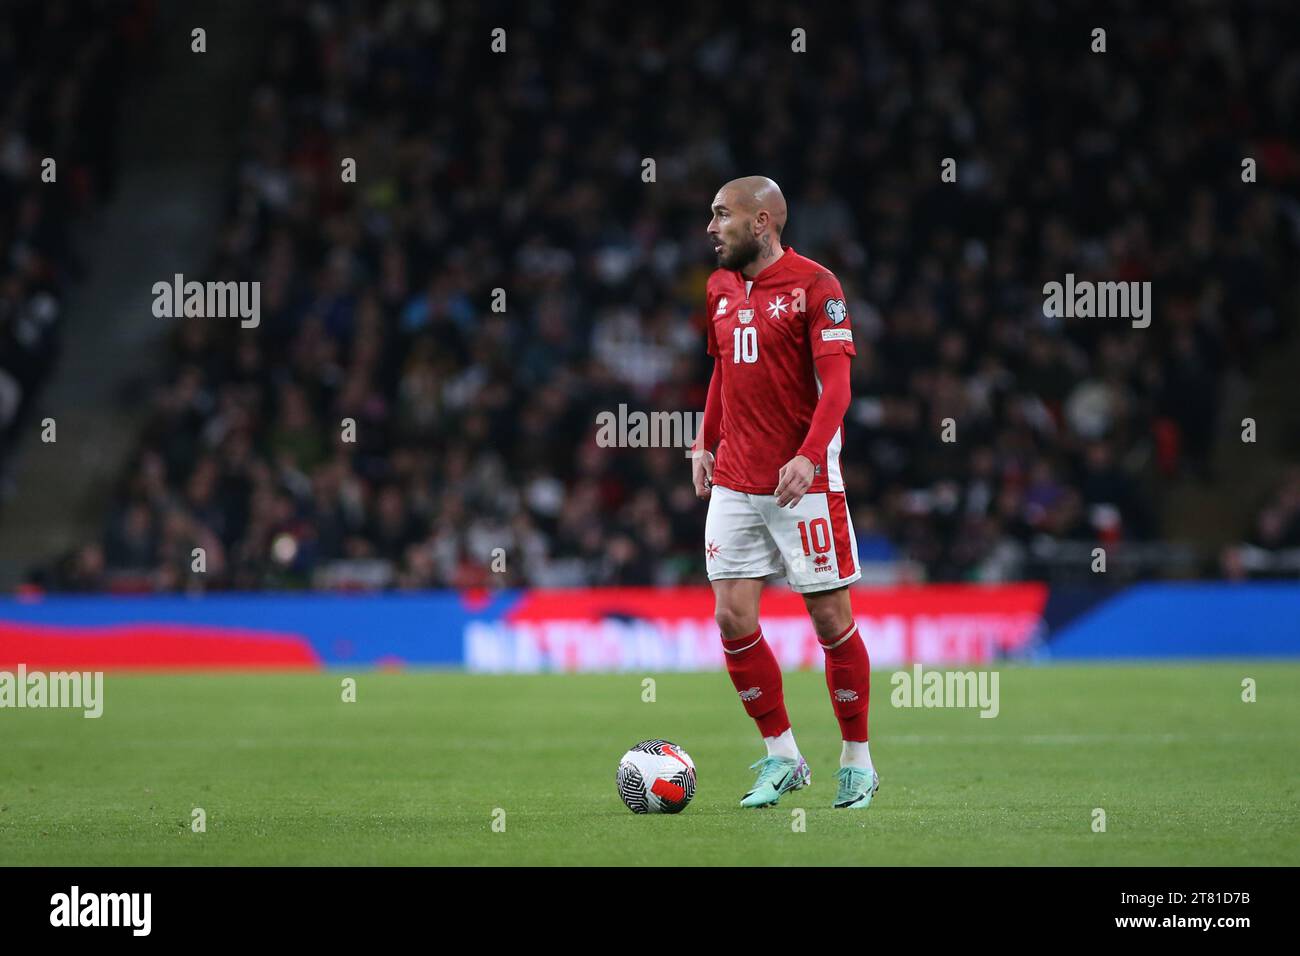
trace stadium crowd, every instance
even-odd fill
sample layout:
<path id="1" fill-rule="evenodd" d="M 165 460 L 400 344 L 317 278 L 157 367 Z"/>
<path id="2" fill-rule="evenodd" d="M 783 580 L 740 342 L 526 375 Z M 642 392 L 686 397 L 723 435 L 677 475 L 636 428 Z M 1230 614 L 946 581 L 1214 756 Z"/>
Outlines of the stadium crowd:
<path id="1" fill-rule="evenodd" d="M 1255 512 L 1252 524 L 1243 541 L 1224 548 L 1220 558 L 1220 571 L 1229 580 L 1241 580 L 1249 577 L 1294 578 L 1300 575 L 1300 467 L 1290 467 L 1265 497 L 1263 504 Z"/>
<path id="2" fill-rule="evenodd" d="M 1285 131 L 1300 102 L 1300 8 L 1193 5 L 1177 17 L 1148 16 L 1139 3 L 1120 4 L 1103 53 L 1094 53 L 1089 4 L 833 4 L 802 11 L 760 0 L 742 17 L 701 7 L 688 22 L 612 17 L 604 4 L 534 4 L 507 17 L 495 4 L 283 2 L 249 109 L 240 162 L 206 279 L 262 282 L 261 327 L 214 319 L 177 320 L 170 335 L 171 364 L 101 540 L 87 543 L 46 574 L 47 586 L 66 589 L 393 588 L 672 583 L 704 580 L 703 519 L 682 448 L 601 448 L 595 416 L 619 408 L 698 412 L 707 382 L 702 287 L 714 263 L 704 231 L 714 190 L 736 174 L 771 174 L 791 198 L 788 244 L 835 270 L 846 290 L 857 347 L 843 459 L 861 557 L 937 581 L 1050 576 L 1053 542 L 1159 541 L 1165 531 L 1157 488 L 1186 475 L 1208 480 L 1222 390 L 1291 331 L 1300 216 L 1300 155 Z M 1142 330 L 1121 319 L 1045 318 L 1042 285 L 1066 277 L 1153 282 L 1154 321 Z M 1257 158 L 1259 183 L 1242 183 L 1242 157 Z M 505 26 L 506 53 L 491 52 L 493 27 Z M 956 182 L 940 180 L 943 158 L 956 158 Z M 356 159 L 356 183 L 342 181 L 342 159 Z M 807 53 L 791 51 L 794 27 L 805 31 Z M 206 573 L 193 574 L 194 547 L 204 548 Z M 941 440 L 943 419 L 955 420 L 956 442 Z"/>
<path id="3" fill-rule="evenodd" d="M 15 0 L 0 6 L 0 500 L 7 498 L 13 487 L 13 465 L 19 435 L 31 421 L 41 388 L 48 380 L 57 361 L 61 304 L 68 287 L 84 270 L 71 237 L 72 225 L 112 195 L 115 179 L 117 102 L 130 46 L 147 32 L 151 14 L 147 4 L 90 0 L 84 4 Z"/>

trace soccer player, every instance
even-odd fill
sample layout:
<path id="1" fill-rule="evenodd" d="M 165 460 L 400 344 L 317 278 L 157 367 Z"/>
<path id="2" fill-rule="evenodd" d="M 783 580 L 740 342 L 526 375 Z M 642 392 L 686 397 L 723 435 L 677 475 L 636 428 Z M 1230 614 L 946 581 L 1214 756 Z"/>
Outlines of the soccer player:
<path id="1" fill-rule="evenodd" d="M 750 768 L 758 770 L 756 782 L 740 803 L 742 807 L 774 806 L 782 794 L 811 784 L 811 771 L 798 750 L 783 700 L 781 670 L 758 624 L 760 595 L 765 580 L 783 576 L 803 598 L 825 655 L 827 686 L 843 739 L 835 808 L 866 808 L 880 784 L 868 748 L 869 658 L 854 621 L 847 586 L 860 577 L 841 471 L 842 419 L 850 401 L 850 361 L 855 352 L 843 292 L 833 273 L 780 242 L 788 208 L 777 184 L 767 177 L 745 177 L 725 184 L 714 197 L 708 230 L 720 265 L 707 282 L 708 349 L 714 363 L 701 430 L 691 452 L 696 495 L 709 501 L 705 532 L 706 558 L 728 672 L 747 713 L 755 720 L 768 754 Z"/>

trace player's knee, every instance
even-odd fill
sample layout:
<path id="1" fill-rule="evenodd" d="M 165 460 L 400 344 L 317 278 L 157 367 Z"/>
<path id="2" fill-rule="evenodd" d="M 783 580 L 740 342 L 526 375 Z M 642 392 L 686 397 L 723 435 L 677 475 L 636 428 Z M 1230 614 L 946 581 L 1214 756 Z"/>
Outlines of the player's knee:
<path id="1" fill-rule="evenodd" d="M 715 610 L 715 620 L 724 639 L 732 639 L 752 634 L 758 626 L 756 617 L 750 612 L 725 604 L 719 603 Z"/>
<path id="2" fill-rule="evenodd" d="M 808 611 L 814 627 L 819 637 L 825 638 L 839 634 L 852 623 L 852 617 L 851 612 L 842 606 L 841 602 L 835 601 L 825 601 L 809 604 Z"/>

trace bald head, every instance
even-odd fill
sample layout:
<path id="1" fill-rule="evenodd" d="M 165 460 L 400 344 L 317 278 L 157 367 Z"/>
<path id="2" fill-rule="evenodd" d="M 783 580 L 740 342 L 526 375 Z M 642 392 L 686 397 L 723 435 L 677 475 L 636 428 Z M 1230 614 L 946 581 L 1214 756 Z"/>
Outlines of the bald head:
<path id="1" fill-rule="evenodd" d="M 714 199 L 713 214 L 708 231 L 713 241 L 721 267 L 756 272 L 782 254 L 780 239 L 787 217 L 787 204 L 777 182 L 765 176 L 747 176 L 730 181 L 721 187 Z"/>
<path id="2" fill-rule="evenodd" d="M 735 202 L 752 216 L 756 216 L 760 212 L 767 212 L 770 217 L 771 226 L 778 237 L 783 230 L 787 216 L 787 205 L 779 185 L 772 179 L 762 176 L 749 176 L 732 180 L 722 187 L 720 194 L 730 192 Z"/>

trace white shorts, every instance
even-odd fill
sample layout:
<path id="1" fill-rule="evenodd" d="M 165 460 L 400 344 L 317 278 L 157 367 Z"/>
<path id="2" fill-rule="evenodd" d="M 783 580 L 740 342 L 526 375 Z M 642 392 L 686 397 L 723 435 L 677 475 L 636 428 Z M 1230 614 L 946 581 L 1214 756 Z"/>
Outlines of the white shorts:
<path id="1" fill-rule="evenodd" d="M 705 529 L 706 559 L 709 580 L 740 578 L 775 578 L 785 576 L 794 592 L 809 593 L 841 587 L 859 579 L 855 536 L 843 492 L 807 493 L 794 509 L 777 507 L 775 495 L 747 494 L 716 485 L 712 488 Z"/>

